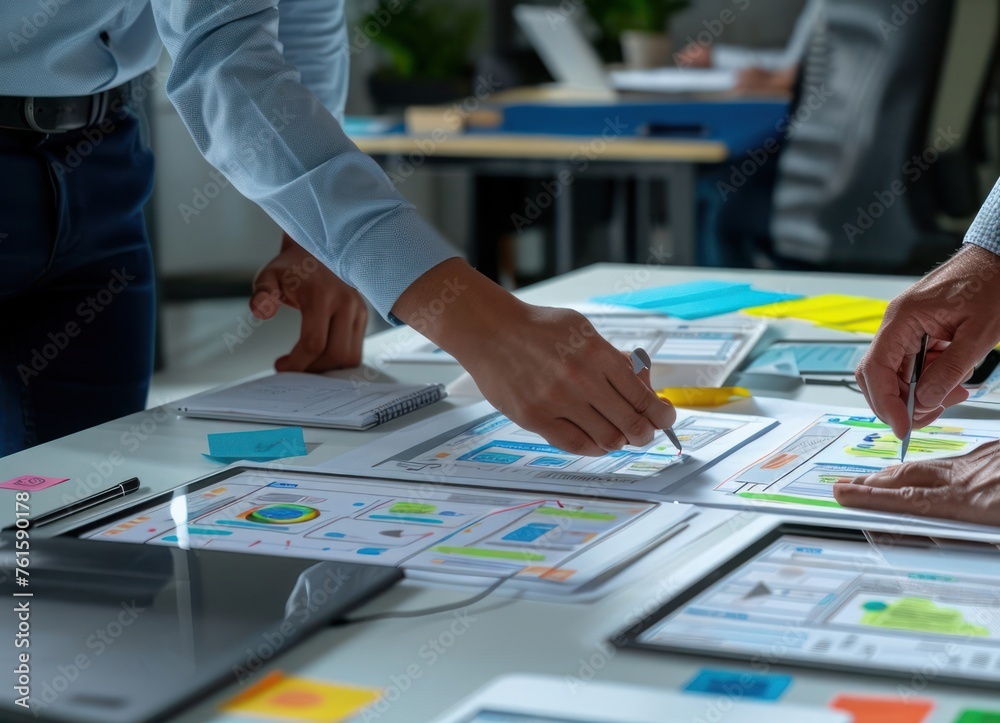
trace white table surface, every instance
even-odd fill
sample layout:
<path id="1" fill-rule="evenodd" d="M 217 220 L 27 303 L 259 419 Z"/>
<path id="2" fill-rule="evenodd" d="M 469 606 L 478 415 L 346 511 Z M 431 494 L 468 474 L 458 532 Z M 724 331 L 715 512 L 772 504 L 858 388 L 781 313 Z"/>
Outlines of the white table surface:
<path id="1" fill-rule="evenodd" d="M 386 689 L 393 700 L 384 711 L 365 720 L 412 723 L 431 719 L 496 676 L 507 673 L 535 673 L 584 678 L 590 665 L 596 679 L 679 689 L 702 667 L 750 671 L 750 664 L 706 658 L 609 649 L 604 641 L 622 630 L 639 609 L 652 609 L 698 571 L 698 556 L 729 548 L 736 534 L 749 534 L 773 520 L 745 512 L 734 522 L 689 545 L 674 563 L 591 604 L 563 604 L 518 600 L 497 596 L 473 606 L 462 624 L 451 614 L 370 623 L 326 630 L 265 667 L 309 677 Z M 181 418 L 161 409 L 142 412 L 0 460 L 0 480 L 26 473 L 73 477 L 71 481 L 31 496 L 33 516 L 65 504 L 64 496 L 88 491 L 88 474 L 95 490 L 136 475 L 143 481 L 140 492 L 100 510 L 98 517 L 221 468 L 203 457 L 208 433 L 234 430 L 234 424 Z M 833 292 L 892 298 L 913 280 L 897 277 L 717 270 L 605 264 L 593 266 L 526 289 L 520 296 L 535 303 L 557 305 L 624 290 L 706 278 L 752 281 L 758 288 L 814 294 Z M 931 698 L 936 702 L 930 721 L 949 723 L 964 708 L 1000 709 L 1000 693 L 867 676 L 777 667 L 771 672 L 791 672 L 795 678 L 783 701 L 822 706 L 840 693 Z M 390 362 L 394 347 L 408 330 L 392 330 L 367 339 L 365 362 L 386 377 L 406 381 L 451 381 L 461 370 L 449 364 L 417 365 Z M 290 464 L 316 464 L 440 411 L 439 405 L 364 433 L 305 429 L 308 457 L 286 460 Z M 359 612 L 422 608 L 459 600 L 470 593 L 408 586 L 395 588 Z M 861 406 L 864 398 L 842 387 L 796 386 L 788 390 L 767 390 L 768 395 L 816 403 Z M 776 322 L 761 343 L 778 338 L 860 338 L 792 321 Z M 231 686 L 177 719 L 185 721 L 260 721 L 217 713 L 219 703 L 239 691 Z M 963 406 L 951 416 L 997 416 L 992 410 Z M 94 515 L 85 513 L 70 521 L 45 528 L 53 535 Z M 0 510 L 0 525 L 10 524 L 14 519 L 13 502 Z M 706 720 L 720 700 L 706 695 Z M 460 405 L 469 401 L 452 397 L 445 405 Z M 430 655 L 433 641 L 445 652 Z"/>

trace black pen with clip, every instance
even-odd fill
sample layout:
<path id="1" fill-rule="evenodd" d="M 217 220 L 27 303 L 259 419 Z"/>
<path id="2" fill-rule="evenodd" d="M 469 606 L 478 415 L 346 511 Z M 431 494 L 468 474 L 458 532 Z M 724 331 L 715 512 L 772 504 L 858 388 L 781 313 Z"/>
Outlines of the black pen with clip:
<path id="1" fill-rule="evenodd" d="M 76 513 L 86 510 L 101 504 L 127 495 L 138 490 L 140 486 L 140 481 L 136 476 L 109 488 L 101 491 L 31 519 L 31 528 L 52 523 Z"/>

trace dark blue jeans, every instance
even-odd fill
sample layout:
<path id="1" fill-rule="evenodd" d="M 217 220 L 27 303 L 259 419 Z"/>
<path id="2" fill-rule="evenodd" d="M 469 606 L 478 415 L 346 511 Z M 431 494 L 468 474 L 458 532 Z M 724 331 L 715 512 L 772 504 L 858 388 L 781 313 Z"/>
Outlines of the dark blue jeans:
<path id="1" fill-rule="evenodd" d="M 141 211 L 152 190 L 153 156 L 143 137 L 140 119 L 127 108 L 100 127 L 47 136 L 31 132 L 0 129 L 0 457 L 142 409 L 145 405 L 152 365 L 155 303 L 151 253 Z"/>

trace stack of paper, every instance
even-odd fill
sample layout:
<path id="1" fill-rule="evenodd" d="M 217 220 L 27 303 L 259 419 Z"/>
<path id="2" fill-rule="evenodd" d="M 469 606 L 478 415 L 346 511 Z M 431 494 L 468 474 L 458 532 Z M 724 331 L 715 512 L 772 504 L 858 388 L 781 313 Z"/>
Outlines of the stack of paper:
<path id="1" fill-rule="evenodd" d="M 876 333 L 881 323 L 888 304 L 886 300 L 836 294 L 826 294 L 746 309 L 743 313 L 766 318 L 792 318 L 810 321 L 822 327 L 852 332 Z"/>
<path id="2" fill-rule="evenodd" d="M 664 314 L 688 320 L 698 319 L 742 310 L 748 308 L 801 298 L 801 295 L 752 289 L 751 284 L 713 280 L 705 280 L 632 291 L 594 298 L 595 302 L 638 308 L 654 313 Z"/>

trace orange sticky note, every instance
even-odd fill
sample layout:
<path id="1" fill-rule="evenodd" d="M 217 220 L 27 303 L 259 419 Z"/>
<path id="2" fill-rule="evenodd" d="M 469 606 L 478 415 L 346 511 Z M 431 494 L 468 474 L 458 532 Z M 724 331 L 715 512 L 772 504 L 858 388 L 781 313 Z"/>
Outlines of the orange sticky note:
<path id="1" fill-rule="evenodd" d="M 307 721 L 317 723 L 335 723 L 346 720 L 378 699 L 382 693 L 378 690 L 305 679 L 274 672 L 222 705 L 222 711 L 287 721 Z"/>
<path id="2" fill-rule="evenodd" d="M 905 700 L 901 698 L 885 697 L 865 697 L 849 695 L 840 695 L 831 702 L 829 708 L 849 712 L 853 717 L 854 723 L 923 723 L 933 708 L 933 701 L 921 699 Z"/>

